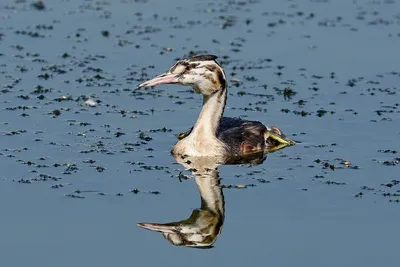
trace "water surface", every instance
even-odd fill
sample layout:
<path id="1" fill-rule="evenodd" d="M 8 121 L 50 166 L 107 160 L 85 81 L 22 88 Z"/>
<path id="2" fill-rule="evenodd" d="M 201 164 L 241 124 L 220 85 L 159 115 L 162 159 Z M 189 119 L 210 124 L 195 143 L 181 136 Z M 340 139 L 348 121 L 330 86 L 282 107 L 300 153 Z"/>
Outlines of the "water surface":
<path id="1" fill-rule="evenodd" d="M 0 111 L 0 205 L 1 219 L 0 236 L 1 266 L 83 266 L 156 265 L 195 266 L 213 265 L 334 266 L 363 266 L 392 265 L 396 263 L 399 216 L 399 87 L 400 5 L 395 1 L 167 1 L 70 1 L 45 1 L 42 11 L 28 1 L 5 1 L 0 8 Z M 175 134 L 189 128 L 197 117 L 202 101 L 190 88 L 171 85 L 148 89 L 135 89 L 139 83 L 168 69 L 177 59 L 196 53 L 217 54 L 229 80 L 229 92 L 226 115 L 247 118 L 278 126 L 299 144 L 269 155 L 263 164 L 256 166 L 221 166 L 219 170 L 225 203 L 225 218 L 222 232 L 212 249 L 200 250 L 172 246 L 159 235 L 136 227 L 137 222 L 171 222 L 183 218 L 199 207 L 199 195 L 194 179 L 179 180 L 180 174 L 191 176 L 168 153 L 176 141 Z M 88 97 L 97 102 L 95 108 L 84 104 Z"/>

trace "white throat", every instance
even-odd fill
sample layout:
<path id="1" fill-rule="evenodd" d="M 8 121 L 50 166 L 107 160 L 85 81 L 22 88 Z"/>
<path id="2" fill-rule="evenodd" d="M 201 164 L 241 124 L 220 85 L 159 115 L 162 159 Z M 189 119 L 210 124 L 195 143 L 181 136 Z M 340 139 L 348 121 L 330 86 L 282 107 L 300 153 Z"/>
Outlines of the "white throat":
<path id="1" fill-rule="evenodd" d="M 220 121 L 222 117 L 224 110 L 226 98 L 226 88 L 222 88 L 210 96 L 203 96 L 203 106 L 196 123 L 190 135 L 178 142 L 174 148 L 173 153 L 192 156 L 217 156 L 224 155 L 225 149 L 225 145 L 217 137 L 217 133 Z"/>

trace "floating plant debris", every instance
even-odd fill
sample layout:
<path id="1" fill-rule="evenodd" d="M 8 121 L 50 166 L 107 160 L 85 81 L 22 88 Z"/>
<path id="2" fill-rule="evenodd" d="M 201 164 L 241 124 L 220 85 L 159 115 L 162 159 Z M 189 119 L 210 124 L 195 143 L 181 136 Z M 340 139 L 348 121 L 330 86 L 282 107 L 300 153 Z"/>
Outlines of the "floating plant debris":
<path id="1" fill-rule="evenodd" d="M 399 62 L 396 51 L 389 47 L 377 60 L 356 48 L 362 45 L 366 52 L 376 50 L 372 43 L 359 42 L 363 37 L 374 38 L 380 42 L 397 43 L 400 39 L 397 27 L 398 17 L 393 0 L 370 4 L 359 2 L 355 10 L 350 2 L 346 4 L 348 14 L 335 9 L 329 14 L 313 10 L 315 6 L 329 5 L 327 1 L 310 2 L 311 12 L 305 12 L 300 5 L 293 5 L 288 9 L 278 5 L 278 9 L 260 11 L 265 4 L 259 1 L 223 1 L 204 8 L 204 3 L 182 4 L 177 14 L 171 15 L 160 9 L 150 14 L 144 10 L 149 1 L 138 1 L 138 9 L 128 17 L 121 13 L 121 20 L 111 20 L 115 14 L 113 8 L 127 8 L 129 0 L 114 4 L 92 1 L 77 5 L 59 5 L 50 1 L 17 0 L 0 7 L 7 18 L 0 32 L 2 46 L 0 70 L 3 80 L 0 90 L 1 127 L 0 168 L 4 170 L 20 168 L 21 174 L 12 179 L 22 184 L 53 179 L 40 174 L 63 179 L 45 187 L 57 188 L 61 195 L 68 195 L 69 183 L 85 183 L 92 178 L 88 173 L 120 179 L 132 175 L 131 188 L 139 187 L 135 180 L 143 176 L 163 181 L 171 177 L 190 183 L 193 177 L 176 171 L 172 161 L 166 162 L 174 141 L 172 135 L 193 127 L 201 101 L 192 89 L 175 86 L 154 88 L 146 90 L 135 88 L 143 81 L 157 74 L 160 66 L 179 58 L 201 54 L 217 54 L 230 84 L 226 115 L 257 120 L 269 125 L 276 125 L 302 142 L 296 147 L 269 154 L 265 165 L 253 166 L 251 171 L 226 167 L 223 178 L 228 186 L 251 189 L 251 184 L 262 186 L 282 180 L 289 183 L 293 180 L 333 184 L 347 182 L 343 187 L 352 188 L 352 194 L 361 200 L 375 195 L 397 204 L 398 185 L 393 184 L 400 164 L 398 141 L 400 131 L 396 128 L 400 113 L 398 78 L 400 74 L 394 62 Z M 331 40 L 345 36 L 354 45 L 343 51 L 340 63 L 328 48 Z M 385 168 L 385 180 L 370 177 L 367 185 L 354 177 L 369 176 L 369 168 Z M 208 42 L 199 42 L 192 32 L 209 32 L 212 37 Z M 268 49 L 261 53 L 253 41 L 256 36 L 262 44 L 268 44 Z M 73 22 L 87 19 L 89 13 L 93 23 L 78 26 Z M 113 193 L 95 193 L 116 196 L 130 190 L 121 188 Z M 300 44 L 295 57 L 290 48 L 292 43 Z M 39 20 L 44 16 L 49 17 L 60 14 L 55 20 Z M 311 184 L 302 184 L 299 188 L 312 190 Z M 140 186 L 141 192 L 160 192 L 156 190 L 144 190 Z M 310 26 L 322 30 L 308 32 Z M 73 192 L 70 197 L 83 195 Z"/>

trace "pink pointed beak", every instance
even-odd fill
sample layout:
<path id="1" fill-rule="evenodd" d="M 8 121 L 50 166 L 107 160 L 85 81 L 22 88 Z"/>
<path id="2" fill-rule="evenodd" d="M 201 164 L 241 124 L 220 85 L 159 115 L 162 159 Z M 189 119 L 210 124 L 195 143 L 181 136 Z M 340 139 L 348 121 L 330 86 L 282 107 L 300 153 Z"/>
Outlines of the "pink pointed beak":
<path id="1" fill-rule="evenodd" d="M 170 225 L 166 224 L 147 223 L 137 223 L 137 226 L 141 227 L 145 229 L 159 232 L 166 233 L 176 233 L 176 231 L 175 226 Z"/>
<path id="2" fill-rule="evenodd" d="M 178 76 L 177 74 L 173 74 L 166 73 L 159 75 L 152 79 L 142 83 L 137 87 L 140 88 L 154 86 L 162 84 L 166 84 L 177 83 L 178 81 Z"/>

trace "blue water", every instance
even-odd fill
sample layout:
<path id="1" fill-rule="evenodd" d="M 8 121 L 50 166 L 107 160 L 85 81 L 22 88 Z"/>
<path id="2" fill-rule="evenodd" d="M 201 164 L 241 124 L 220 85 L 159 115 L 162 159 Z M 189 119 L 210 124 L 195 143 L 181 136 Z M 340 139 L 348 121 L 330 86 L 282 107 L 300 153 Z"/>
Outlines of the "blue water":
<path id="1" fill-rule="evenodd" d="M 243 265 L 266 266 L 395 266 L 397 253 L 400 185 L 391 180 L 399 181 L 399 87 L 400 5 L 395 1 L 167 1 L 45 1 L 45 11 L 31 7 L 31 2 L 9 1 L 0 5 L 0 171 L 0 266 L 118 266 L 125 265 L 165 266 Z M 244 117 L 280 127 L 289 137 L 301 143 L 269 155 L 267 161 L 258 166 L 220 166 L 220 176 L 222 185 L 256 185 L 241 189 L 224 189 L 226 211 L 223 229 L 212 249 L 202 250 L 171 246 L 160 234 L 146 231 L 136 226 L 138 222 L 168 222 L 182 220 L 201 205 L 194 179 L 179 181 L 176 177 L 185 169 L 170 156 L 170 150 L 176 142 L 175 134 L 189 128 L 197 118 L 202 99 L 188 88 L 172 85 L 146 89 L 135 89 L 139 83 L 168 69 L 178 59 L 193 51 L 217 54 L 229 80 L 229 92 L 226 115 Z M 98 100 L 97 107 L 85 106 L 78 98 L 82 95 Z M 281 93 L 288 86 L 297 93 L 290 100 Z M 32 93 L 38 85 L 51 92 Z M 140 138 L 140 131 L 153 139 L 148 142 Z M 153 131 L 165 127 L 169 132 Z M 56 101 L 69 96 L 71 101 Z M 259 183 L 260 178 L 270 183 Z"/>

